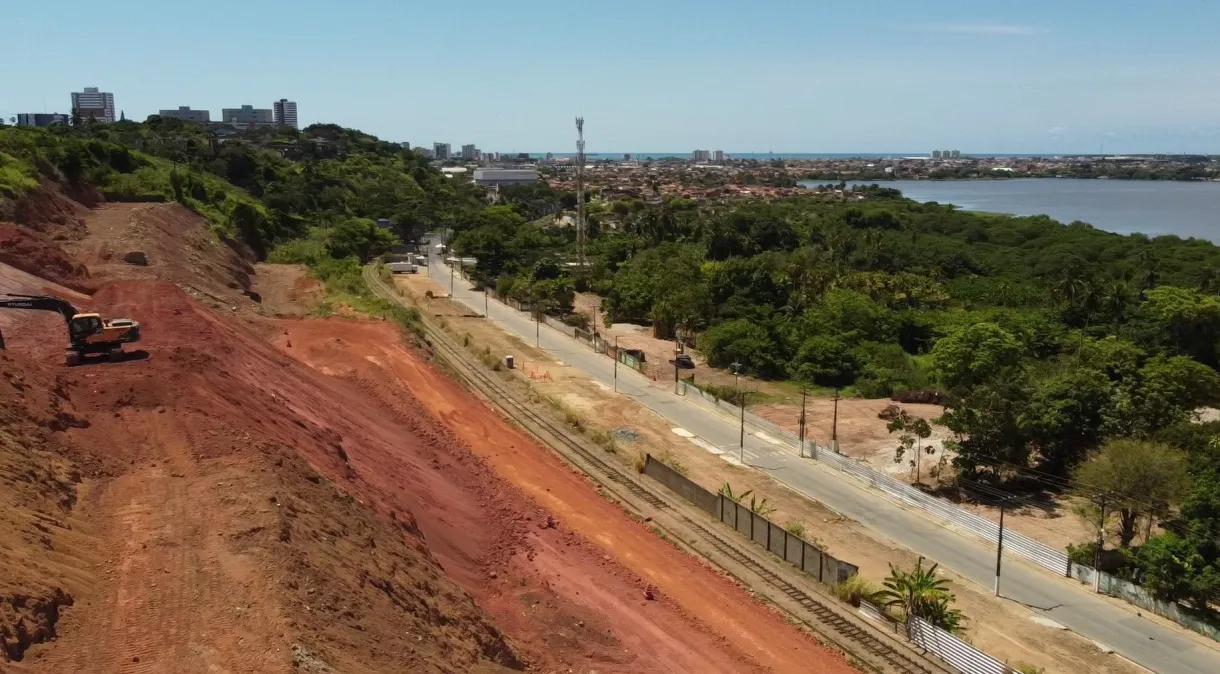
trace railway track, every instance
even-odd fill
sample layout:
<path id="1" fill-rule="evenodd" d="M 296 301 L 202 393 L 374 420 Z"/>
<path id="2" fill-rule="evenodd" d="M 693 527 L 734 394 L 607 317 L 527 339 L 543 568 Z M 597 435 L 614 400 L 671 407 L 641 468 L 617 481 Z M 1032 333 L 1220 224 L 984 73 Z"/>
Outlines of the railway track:
<path id="1" fill-rule="evenodd" d="M 425 322 L 424 329 L 432 344 L 469 384 L 480 391 L 509 417 L 526 427 L 540 440 L 579 467 L 596 482 L 610 482 L 626 491 L 633 497 L 660 511 L 664 511 L 698 533 L 703 541 L 802 607 L 808 615 L 798 616 L 804 624 L 854 655 L 868 654 L 870 661 L 884 663 L 886 671 L 902 674 L 951 674 L 957 671 L 947 666 L 928 662 L 913 651 L 906 653 L 831 609 L 822 601 L 782 578 L 743 549 L 748 543 L 733 539 L 676 509 L 652 490 L 625 474 L 624 469 L 608 464 L 593 451 L 571 437 L 567 430 L 519 398 L 516 392 L 486 372 L 483 364 L 452 342 L 449 337 Z M 403 300 L 377 275 L 376 264 L 364 268 L 364 278 L 372 290 L 384 299 L 402 304 Z"/>

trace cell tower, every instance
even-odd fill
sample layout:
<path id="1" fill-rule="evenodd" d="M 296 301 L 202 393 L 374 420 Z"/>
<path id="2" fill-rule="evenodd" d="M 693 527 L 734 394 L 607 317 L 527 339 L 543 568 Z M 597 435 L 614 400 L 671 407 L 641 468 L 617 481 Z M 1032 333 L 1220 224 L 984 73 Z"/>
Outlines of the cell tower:
<path id="1" fill-rule="evenodd" d="M 584 121 L 583 117 L 576 117 L 575 122 L 578 133 L 576 162 L 577 162 L 576 182 L 577 192 L 577 210 L 576 225 L 579 256 L 579 262 L 583 271 L 585 263 L 585 248 L 586 240 L 584 172 L 585 160 L 585 142 L 583 138 L 583 129 Z"/>

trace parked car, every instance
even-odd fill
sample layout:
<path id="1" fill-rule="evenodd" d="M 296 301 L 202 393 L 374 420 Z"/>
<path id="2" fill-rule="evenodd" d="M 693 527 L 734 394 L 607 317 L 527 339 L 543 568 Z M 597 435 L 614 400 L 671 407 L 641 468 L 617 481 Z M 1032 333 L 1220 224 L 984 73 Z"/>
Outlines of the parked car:
<path id="1" fill-rule="evenodd" d="M 685 353 L 681 354 L 677 354 L 674 361 L 675 366 L 680 369 L 693 369 L 696 367 L 690 355 Z"/>

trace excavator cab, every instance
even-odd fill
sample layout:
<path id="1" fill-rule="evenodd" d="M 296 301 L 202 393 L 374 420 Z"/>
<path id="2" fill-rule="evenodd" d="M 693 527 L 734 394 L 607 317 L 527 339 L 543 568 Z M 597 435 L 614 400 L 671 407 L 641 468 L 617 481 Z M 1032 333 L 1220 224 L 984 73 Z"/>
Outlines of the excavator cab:
<path id="1" fill-rule="evenodd" d="M 71 342 L 76 343 L 82 341 L 93 335 L 101 333 L 103 329 L 103 324 L 99 315 L 95 314 L 81 314 L 73 317 L 69 324 Z"/>

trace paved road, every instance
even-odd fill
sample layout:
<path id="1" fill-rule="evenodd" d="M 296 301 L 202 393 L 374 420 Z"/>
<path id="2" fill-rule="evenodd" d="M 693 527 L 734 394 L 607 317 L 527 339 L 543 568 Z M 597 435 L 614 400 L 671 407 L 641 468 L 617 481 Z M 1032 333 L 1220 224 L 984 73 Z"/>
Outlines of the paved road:
<path id="1" fill-rule="evenodd" d="M 901 508 L 837 472 L 749 434 L 748 427 L 743 456 L 746 463 L 909 549 L 939 563 L 990 590 L 994 582 L 995 549 L 936 524 L 921 515 Z M 1005 558 L 1001 594 L 1028 607 L 1160 674 L 1215 674 L 1220 672 L 1220 651 L 1201 645 L 1191 638 L 1137 616 L 1132 609 L 1115 606 L 1093 595 L 1084 585 L 1058 578 L 1015 559 Z M 525 340 L 534 341 L 537 333 L 539 345 L 560 359 L 607 386 L 617 386 L 617 390 L 723 450 L 730 459 L 739 455 L 739 426 L 728 419 L 685 400 L 625 366 L 618 368 L 616 381 L 614 362 L 546 325 L 539 330 L 528 315 L 492 300 L 488 305 L 491 319 Z M 484 313 L 484 298 L 459 277 L 453 285 L 455 298 L 480 315 Z M 429 272 L 444 287 L 449 287 L 450 270 L 434 260 Z"/>

